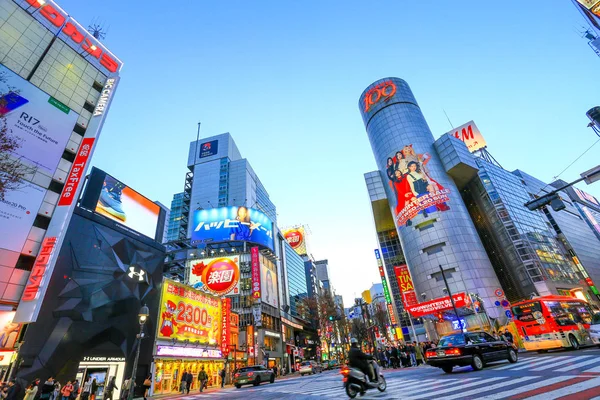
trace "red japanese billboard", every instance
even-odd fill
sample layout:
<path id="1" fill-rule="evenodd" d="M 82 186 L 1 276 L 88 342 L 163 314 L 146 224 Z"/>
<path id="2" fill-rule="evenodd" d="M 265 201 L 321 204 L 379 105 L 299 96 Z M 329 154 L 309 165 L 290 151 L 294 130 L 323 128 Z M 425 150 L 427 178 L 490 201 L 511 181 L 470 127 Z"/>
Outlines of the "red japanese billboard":
<path id="1" fill-rule="evenodd" d="M 257 299 L 261 299 L 261 275 L 260 266 L 259 251 L 258 247 L 251 247 L 251 258 L 252 288 L 252 292 L 253 298 Z"/>
<path id="2" fill-rule="evenodd" d="M 222 309 L 221 332 L 222 330 L 221 339 L 221 352 L 225 357 L 229 353 L 230 333 L 230 322 L 231 298 L 226 298 L 222 300 Z"/>
<path id="3" fill-rule="evenodd" d="M 36 300 L 42 280 L 44 279 L 49 260 L 53 252 L 56 245 L 57 239 L 56 237 L 46 237 L 42 243 L 40 252 L 34 264 L 29 276 L 28 281 L 23 292 L 22 301 L 31 301 Z"/>
<path id="4" fill-rule="evenodd" d="M 414 317 L 419 317 L 441 311 L 449 310 L 453 308 L 452 303 L 449 296 L 440 298 L 430 301 L 421 303 L 411 306 L 405 307 L 407 312 L 409 312 Z M 469 305 L 465 292 L 452 295 L 456 308 L 465 307 Z"/>
<path id="5" fill-rule="evenodd" d="M 190 261 L 190 269 L 189 284 L 195 288 L 218 296 L 239 294 L 239 282 L 240 278 L 239 261 L 239 256 L 221 257 Z"/>
<path id="6" fill-rule="evenodd" d="M 418 304 L 416 293 L 410 272 L 406 264 L 398 266 L 394 266 L 394 269 L 398 284 L 400 292 L 402 293 L 402 298 L 405 308 L 411 306 Z"/>

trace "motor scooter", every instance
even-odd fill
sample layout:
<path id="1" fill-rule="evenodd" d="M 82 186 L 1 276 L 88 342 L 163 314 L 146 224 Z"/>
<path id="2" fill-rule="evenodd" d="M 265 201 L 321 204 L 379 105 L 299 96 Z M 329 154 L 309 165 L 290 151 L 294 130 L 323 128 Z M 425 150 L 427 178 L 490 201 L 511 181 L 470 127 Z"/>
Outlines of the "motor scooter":
<path id="1" fill-rule="evenodd" d="M 387 388 L 387 384 L 382 371 L 377 362 L 371 360 L 370 362 L 373 367 L 378 380 L 375 382 L 371 382 L 368 376 L 359 369 L 346 366 L 343 367 L 340 372 L 343 376 L 343 384 L 347 395 L 352 399 L 356 397 L 359 392 L 361 396 L 368 390 L 377 388 L 380 392 L 384 392 Z"/>

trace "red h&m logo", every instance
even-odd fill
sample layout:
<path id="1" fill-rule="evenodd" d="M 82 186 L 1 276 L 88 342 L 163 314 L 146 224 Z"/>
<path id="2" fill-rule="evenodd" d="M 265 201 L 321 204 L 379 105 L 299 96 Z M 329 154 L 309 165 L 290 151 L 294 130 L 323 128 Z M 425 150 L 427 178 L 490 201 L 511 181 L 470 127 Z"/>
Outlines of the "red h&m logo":
<path id="1" fill-rule="evenodd" d="M 57 237 L 48 237 L 43 240 L 40 252 L 34 264 L 22 296 L 22 301 L 34 301 L 39 291 L 40 286 L 46 270 L 50 262 L 50 258 L 56 245 Z"/>

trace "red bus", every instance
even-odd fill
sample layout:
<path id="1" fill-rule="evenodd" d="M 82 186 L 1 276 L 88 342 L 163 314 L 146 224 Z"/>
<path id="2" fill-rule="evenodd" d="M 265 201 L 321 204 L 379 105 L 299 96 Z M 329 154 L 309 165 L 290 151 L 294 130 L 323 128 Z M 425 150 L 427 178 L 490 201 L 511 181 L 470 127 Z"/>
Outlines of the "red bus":
<path id="1" fill-rule="evenodd" d="M 536 350 L 540 352 L 544 352 L 550 349 L 569 348 L 577 349 L 582 345 L 592 345 L 589 333 L 589 328 L 592 321 L 593 312 L 589 304 L 585 301 L 572 297 L 554 295 L 537 297 L 531 300 L 523 301 L 513 304 L 512 311 L 514 315 L 516 326 L 523 341 L 526 350 Z"/>

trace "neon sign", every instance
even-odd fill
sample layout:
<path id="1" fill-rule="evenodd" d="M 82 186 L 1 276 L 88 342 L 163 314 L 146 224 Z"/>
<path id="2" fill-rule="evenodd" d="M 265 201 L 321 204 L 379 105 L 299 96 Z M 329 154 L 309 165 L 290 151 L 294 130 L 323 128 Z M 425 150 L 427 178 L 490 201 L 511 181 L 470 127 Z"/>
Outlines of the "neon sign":
<path id="1" fill-rule="evenodd" d="M 22 297 L 22 301 L 32 301 L 36 299 L 44 275 L 57 241 L 57 237 L 48 237 L 43 240 L 40 252 L 34 264 Z"/>
<path id="2" fill-rule="evenodd" d="M 95 61 L 101 66 L 111 73 L 116 73 L 122 67 L 122 63 L 72 18 L 57 5 L 50 0 L 24 0 L 25 5 L 28 5 L 25 10 L 44 25 L 51 29 L 56 33 L 60 33 L 62 37 L 66 38 L 68 45 L 79 52 L 80 47 L 84 52 L 84 58 L 89 61 L 88 57 Z"/>
<path id="3" fill-rule="evenodd" d="M 372 88 L 368 90 L 364 96 L 364 112 L 368 112 L 372 106 L 379 102 L 382 98 L 386 103 L 395 95 L 396 91 L 396 87 L 395 83 L 390 80 L 378 84 Z"/>

